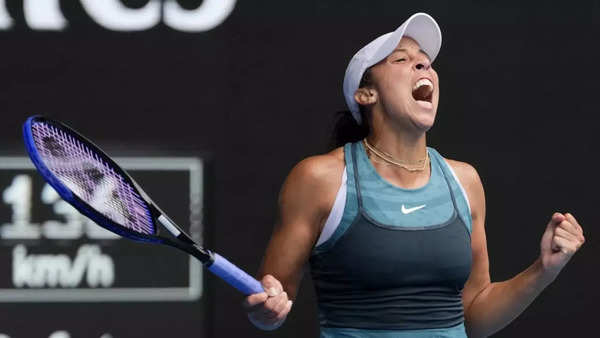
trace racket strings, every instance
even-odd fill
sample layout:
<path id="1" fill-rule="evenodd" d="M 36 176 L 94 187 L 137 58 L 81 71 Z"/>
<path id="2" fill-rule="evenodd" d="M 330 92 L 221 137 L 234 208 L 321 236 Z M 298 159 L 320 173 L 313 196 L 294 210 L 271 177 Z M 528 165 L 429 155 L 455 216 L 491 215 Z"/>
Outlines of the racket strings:
<path id="1" fill-rule="evenodd" d="M 48 169 L 66 186 L 76 195 L 97 211 L 114 222 L 132 231 L 145 234 L 155 234 L 155 228 L 147 204 L 136 191 L 130 183 L 100 156 L 78 139 L 55 126 L 41 122 L 32 125 L 32 133 L 38 152 Z"/>

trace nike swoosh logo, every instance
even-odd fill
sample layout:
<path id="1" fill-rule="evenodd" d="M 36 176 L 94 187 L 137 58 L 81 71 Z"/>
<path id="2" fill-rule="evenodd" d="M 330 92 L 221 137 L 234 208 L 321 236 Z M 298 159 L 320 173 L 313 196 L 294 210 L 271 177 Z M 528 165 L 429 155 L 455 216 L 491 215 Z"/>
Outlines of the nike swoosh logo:
<path id="1" fill-rule="evenodd" d="M 423 204 L 425 205 L 422 205 L 410 208 L 407 208 L 403 205 L 402 204 L 401 210 L 403 214 L 408 214 L 423 208 L 427 205 Z"/>

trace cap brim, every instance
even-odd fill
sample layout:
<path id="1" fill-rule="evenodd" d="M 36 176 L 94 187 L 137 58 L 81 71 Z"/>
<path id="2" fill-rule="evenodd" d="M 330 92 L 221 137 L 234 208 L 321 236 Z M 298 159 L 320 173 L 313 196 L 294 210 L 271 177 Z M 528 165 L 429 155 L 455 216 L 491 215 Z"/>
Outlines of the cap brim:
<path id="1" fill-rule="evenodd" d="M 379 62 L 388 56 L 396 48 L 402 37 L 409 37 L 415 40 L 423 51 L 427 54 L 432 63 L 435 59 L 440 51 L 442 39 L 441 31 L 435 20 L 429 15 L 425 13 L 416 13 L 409 18 L 399 27 L 395 30 L 376 52 L 373 57 L 371 66 Z"/>

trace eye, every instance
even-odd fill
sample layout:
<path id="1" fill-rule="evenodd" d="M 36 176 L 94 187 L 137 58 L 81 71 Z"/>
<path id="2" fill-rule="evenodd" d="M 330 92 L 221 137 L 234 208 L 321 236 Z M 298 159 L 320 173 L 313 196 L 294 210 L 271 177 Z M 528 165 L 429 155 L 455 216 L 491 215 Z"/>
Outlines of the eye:
<path id="1" fill-rule="evenodd" d="M 402 62 L 406 61 L 406 58 L 402 57 L 402 58 L 395 59 L 394 62 Z"/>

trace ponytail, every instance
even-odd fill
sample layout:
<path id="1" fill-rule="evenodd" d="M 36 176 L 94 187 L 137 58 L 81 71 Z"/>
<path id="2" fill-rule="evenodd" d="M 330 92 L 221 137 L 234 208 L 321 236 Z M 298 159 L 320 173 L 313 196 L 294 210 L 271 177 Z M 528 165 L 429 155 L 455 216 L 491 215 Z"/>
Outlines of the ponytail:
<path id="1" fill-rule="evenodd" d="M 349 110 L 340 111 L 335 114 L 335 119 L 332 138 L 332 143 L 335 148 L 342 146 L 349 142 L 352 143 L 364 139 L 369 133 L 368 119 L 362 108 L 360 110 L 362 120 L 362 124 L 358 124 Z"/>

